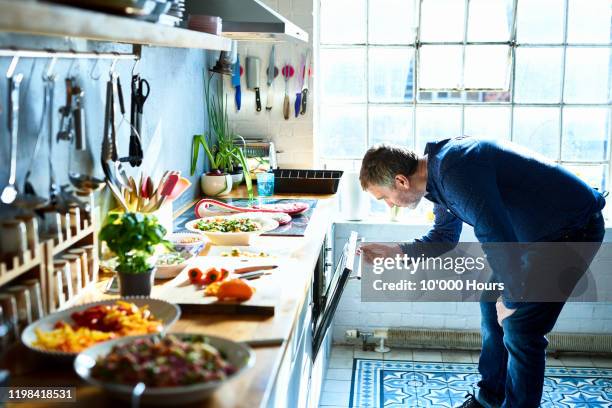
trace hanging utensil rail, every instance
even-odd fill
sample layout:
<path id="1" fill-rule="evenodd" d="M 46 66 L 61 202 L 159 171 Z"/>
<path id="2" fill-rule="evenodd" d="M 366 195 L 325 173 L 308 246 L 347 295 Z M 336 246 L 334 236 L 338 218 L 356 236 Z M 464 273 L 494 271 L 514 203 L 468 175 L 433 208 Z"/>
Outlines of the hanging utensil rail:
<path id="1" fill-rule="evenodd" d="M 38 50 L 30 49 L 4 48 L 0 49 L 0 57 L 12 57 L 16 56 L 22 58 L 46 58 L 69 59 L 98 59 L 121 60 L 140 60 L 140 47 L 134 47 L 135 53 L 104 52 L 86 51 L 77 51 L 73 50 L 61 51 L 50 49 Z"/>

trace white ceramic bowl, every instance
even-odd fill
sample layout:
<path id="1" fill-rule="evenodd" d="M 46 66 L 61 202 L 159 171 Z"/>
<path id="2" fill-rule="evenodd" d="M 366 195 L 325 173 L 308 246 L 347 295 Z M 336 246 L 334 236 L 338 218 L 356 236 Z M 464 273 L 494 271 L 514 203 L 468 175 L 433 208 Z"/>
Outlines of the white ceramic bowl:
<path id="1" fill-rule="evenodd" d="M 279 226 L 278 222 L 268 217 L 260 217 L 251 215 L 246 213 L 225 216 L 207 217 L 190 221 L 185 224 L 186 229 L 197 233 L 204 234 L 214 245 L 233 246 L 249 245 L 251 237 L 259 235 L 265 232 L 273 230 Z M 217 232 L 203 231 L 197 228 L 196 225 L 200 220 L 215 219 L 221 219 L 249 218 L 260 224 L 263 227 L 258 230 L 250 232 Z"/>
<path id="2" fill-rule="evenodd" d="M 214 336 L 205 336 L 209 344 L 218 349 L 237 370 L 223 381 L 213 381 L 186 386 L 166 387 L 147 387 L 141 397 L 142 405 L 170 405 L 175 406 L 190 403 L 204 399 L 214 392 L 219 387 L 241 375 L 255 364 L 255 354 L 251 348 L 241 343 Z M 115 345 L 128 343 L 138 338 L 150 337 L 152 335 L 118 339 L 99 344 L 89 348 L 78 355 L 74 362 L 74 368 L 77 374 L 87 383 L 100 387 L 126 401 L 130 400 L 132 394 L 133 386 L 100 381 L 91 377 L 91 371 L 95 365 L 98 358 L 107 355 Z M 197 336 L 194 334 L 173 333 L 178 338 Z"/>
<path id="3" fill-rule="evenodd" d="M 189 263 L 195 255 L 185 250 L 181 250 L 182 253 L 185 259 L 183 262 L 176 264 L 171 265 L 157 264 L 156 265 L 155 279 L 169 279 L 174 277 L 178 275 Z M 158 263 L 160 258 L 166 254 L 163 254 L 158 257 Z"/>
<path id="4" fill-rule="evenodd" d="M 177 305 L 158 299 L 143 297 L 124 297 L 117 299 L 112 299 L 84 304 L 53 313 L 39 320 L 28 325 L 22 333 L 21 338 L 22 343 L 28 348 L 43 355 L 57 357 L 63 359 L 70 359 L 75 357 L 79 353 L 44 350 L 33 345 L 37 338 L 35 330 L 49 331 L 53 330 L 56 323 L 61 320 L 71 324 L 73 321 L 70 314 L 78 311 L 82 311 L 90 307 L 98 305 L 112 305 L 121 300 L 132 303 L 139 307 L 147 305 L 154 317 L 162 321 L 163 329 L 165 331 L 180 318 L 180 309 Z"/>

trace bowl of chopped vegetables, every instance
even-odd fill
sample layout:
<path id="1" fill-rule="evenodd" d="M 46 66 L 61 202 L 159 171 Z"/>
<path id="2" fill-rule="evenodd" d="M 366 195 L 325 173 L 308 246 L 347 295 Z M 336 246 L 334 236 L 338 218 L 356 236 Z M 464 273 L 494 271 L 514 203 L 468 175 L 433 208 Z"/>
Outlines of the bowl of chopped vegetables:
<path id="1" fill-rule="evenodd" d="M 97 302 L 89 303 L 53 313 L 27 326 L 21 336 L 22 343 L 30 349 L 38 353 L 63 359 L 73 358 L 80 352 L 91 346 L 107 341 L 123 337 L 157 333 L 163 332 L 180 318 L 180 310 L 178 306 L 162 300 L 143 297 L 125 297 L 118 299 L 111 299 Z"/>
<path id="2" fill-rule="evenodd" d="M 278 227 L 279 223 L 274 219 L 267 217 L 249 215 L 245 213 L 226 216 L 218 216 L 201 218 L 188 222 L 185 226 L 188 230 L 206 235 L 213 245 L 249 245 L 251 237 L 270 231 Z"/>
<path id="3" fill-rule="evenodd" d="M 186 267 L 191 259 L 194 257 L 194 254 L 184 250 L 174 250 L 158 255 L 156 263 L 155 279 L 169 279 L 178 275 L 182 269 Z"/>
<path id="4" fill-rule="evenodd" d="M 163 336 L 153 335 L 119 339 L 97 345 L 80 353 L 74 361 L 74 370 L 84 381 L 101 388 L 124 400 L 130 400 L 134 387 L 141 382 L 145 387 L 140 402 L 145 405 L 176 405 L 190 403 L 204 399 L 226 382 L 239 376 L 254 365 L 255 355 L 252 349 L 243 344 L 219 337 L 191 334 L 176 333 Z"/>

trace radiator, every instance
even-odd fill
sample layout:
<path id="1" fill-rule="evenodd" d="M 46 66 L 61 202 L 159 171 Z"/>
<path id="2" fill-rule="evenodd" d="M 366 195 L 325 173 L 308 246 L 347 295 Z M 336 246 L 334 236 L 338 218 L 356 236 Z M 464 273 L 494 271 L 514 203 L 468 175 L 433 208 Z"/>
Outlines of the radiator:
<path id="1" fill-rule="evenodd" d="M 481 346 L 481 337 L 480 332 L 474 331 L 440 330 L 409 328 L 400 327 L 387 329 L 387 343 L 392 346 L 397 346 L 411 348 L 421 348 L 479 350 Z M 563 351 L 597 353 L 612 353 L 612 335 L 596 334 L 554 333 L 550 333 L 547 337 L 549 341 L 548 351 Z"/>

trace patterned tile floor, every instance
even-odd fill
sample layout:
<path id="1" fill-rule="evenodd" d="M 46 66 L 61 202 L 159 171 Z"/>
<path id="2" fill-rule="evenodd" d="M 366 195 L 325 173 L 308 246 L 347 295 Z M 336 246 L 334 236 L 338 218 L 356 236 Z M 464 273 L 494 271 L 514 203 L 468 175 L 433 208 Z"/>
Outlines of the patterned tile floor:
<path id="1" fill-rule="evenodd" d="M 390 353 L 365 352 L 351 347 L 334 346 L 320 404 L 321 408 L 364 407 L 441 407 L 452 408 L 464 401 L 465 395 L 477 383 L 479 376 L 477 369 L 478 352 L 426 350 L 394 350 Z M 586 356 L 563 356 L 558 359 L 549 358 L 542 407 L 564 408 L 569 407 L 591 408 L 612 407 L 612 359 Z"/>

